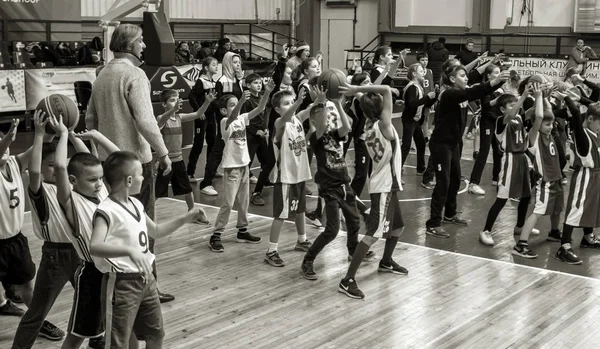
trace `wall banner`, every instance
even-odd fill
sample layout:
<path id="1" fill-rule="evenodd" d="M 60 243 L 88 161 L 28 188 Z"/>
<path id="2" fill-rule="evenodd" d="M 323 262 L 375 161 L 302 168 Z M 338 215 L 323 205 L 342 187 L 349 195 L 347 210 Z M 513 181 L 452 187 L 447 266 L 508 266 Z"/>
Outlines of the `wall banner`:
<path id="1" fill-rule="evenodd" d="M 69 0 L 0 0 L 0 18 L 12 20 L 64 20 L 81 21 L 81 1 Z"/>
<path id="2" fill-rule="evenodd" d="M 523 78 L 533 75 L 544 75 L 553 80 L 563 81 L 565 77 L 565 69 L 567 61 L 563 59 L 545 58 L 521 57 L 509 57 L 513 64 L 510 70 L 515 70 Z M 600 83 L 600 61 L 588 61 L 587 68 L 585 75 L 586 78 L 596 83 Z"/>
<path id="3" fill-rule="evenodd" d="M 23 70 L 0 70 L 0 112 L 4 112 L 25 110 L 26 106 L 25 78 Z"/>
<path id="4" fill-rule="evenodd" d="M 31 69 L 25 70 L 27 105 L 27 110 L 34 110 L 37 106 L 40 100 L 52 94 L 63 94 L 70 98 L 77 104 L 74 89 L 74 83 L 78 81 L 95 81 L 96 76 L 95 72 L 97 68 L 66 68 L 64 69 Z"/>

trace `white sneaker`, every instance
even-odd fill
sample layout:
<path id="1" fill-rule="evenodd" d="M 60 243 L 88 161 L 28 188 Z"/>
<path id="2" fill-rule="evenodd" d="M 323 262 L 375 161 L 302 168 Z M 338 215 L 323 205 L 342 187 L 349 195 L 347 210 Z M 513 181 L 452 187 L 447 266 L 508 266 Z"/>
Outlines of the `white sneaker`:
<path id="1" fill-rule="evenodd" d="M 468 188 L 468 192 L 477 195 L 485 195 L 485 190 L 482 189 L 478 184 L 472 183 L 470 183 Z"/>
<path id="2" fill-rule="evenodd" d="M 256 184 L 258 181 L 258 179 L 254 176 L 253 176 L 249 178 L 249 182 L 252 184 Z"/>
<path id="3" fill-rule="evenodd" d="M 487 231 L 484 231 L 480 232 L 479 237 L 480 242 L 485 245 L 488 246 L 494 246 L 494 241 L 490 232 L 486 230 Z"/>
<path id="4" fill-rule="evenodd" d="M 217 196 L 218 194 L 218 193 L 215 188 L 211 185 L 201 189 L 200 192 L 203 194 L 210 196 Z"/>

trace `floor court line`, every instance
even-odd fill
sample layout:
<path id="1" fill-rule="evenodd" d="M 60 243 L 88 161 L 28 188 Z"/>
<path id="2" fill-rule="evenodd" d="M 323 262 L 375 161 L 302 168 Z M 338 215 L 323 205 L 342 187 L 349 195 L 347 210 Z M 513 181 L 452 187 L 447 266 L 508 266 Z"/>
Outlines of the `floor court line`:
<path id="1" fill-rule="evenodd" d="M 531 269 L 534 270 L 539 271 L 544 275 L 553 274 L 557 274 L 590 280 L 600 283 L 600 281 L 596 278 L 552 270 L 525 265 L 499 260 L 464 254 L 456 252 L 438 249 L 420 245 L 403 242 L 398 241 L 398 244 L 406 246 L 415 247 L 432 251 L 441 254 L 450 254 L 489 262 L 513 266 L 517 268 Z M 252 213 L 248 213 L 249 216 L 254 216 L 269 219 L 274 219 L 271 217 Z M 161 198 L 161 200 L 166 199 L 186 204 L 184 200 L 172 198 Z M 219 209 L 218 207 L 206 204 L 198 203 L 194 203 L 197 205 Z M 293 222 L 284 220 L 284 224 L 296 224 Z M 383 237 L 378 239 L 382 241 L 386 241 Z M 232 210 L 232 212 L 237 212 L 236 210 Z M 343 235 L 343 231 L 342 233 L 337 235 Z"/>

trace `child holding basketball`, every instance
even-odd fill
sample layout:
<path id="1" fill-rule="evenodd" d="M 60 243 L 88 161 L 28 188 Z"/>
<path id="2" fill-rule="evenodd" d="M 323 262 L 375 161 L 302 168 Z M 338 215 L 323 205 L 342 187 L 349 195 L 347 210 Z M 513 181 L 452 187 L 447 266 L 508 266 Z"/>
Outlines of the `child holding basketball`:
<path id="1" fill-rule="evenodd" d="M 57 191 L 57 199 L 70 225 L 73 229 L 70 238 L 72 244 L 82 262 L 75 273 L 74 282 L 75 291 L 71 313 L 68 326 L 68 332 L 62 347 L 64 349 L 78 349 L 87 337 L 99 348 L 103 345 L 100 340 L 104 332 L 101 309 L 101 292 L 102 274 L 95 266 L 90 253 L 90 241 L 92 230 L 92 217 L 100 201 L 109 195 L 103 183 L 103 169 L 100 161 L 96 156 L 91 154 L 81 140 L 92 140 L 92 150 L 95 142 L 102 146 L 107 153 L 118 151 L 117 147 L 103 135 L 95 130 L 89 131 L 76 137 L 69 137 L 69 131 L 62 123 L 61 118 L 57 120 L 51 116 L 49 123 L 55 130 L 59 138 L 56 150 L 54 165 L 54 172 Z M 67 157 L 69 138 L 73 143 L 77 152 L 69 161 Z"/>
<path id="2" fill-rule="evenodd" d="M 160 99 L 165 112 L 157 118 L 157 122 L 162 134 L 165 145 L 169 151 L 168 155 L 172 163 L 170 172 L 165 175 L 164 169 L 160 168 L 157 174 L 155 186 L 156 198 L 168 197 L 168 188 L 169 182 L 172 186 L 173 196 L 184 195 L 188 210 L 194 208 L 194 199 L 193 192 L 182 155 L 182 136 L 183 134 L 182 123 L 189 121 L 198 119 L 203 120 L 205 119 L 204 113 L 208 110 L 211 104 L 215 100 L 216 96 L 214 91 L 206 93 L 203 104 L 196 112 L 188 113 L 178 113 L 182 104 L 177 91 L 170 89 L 161 92 Z"/>
<path id="3" fill-rule="evenodd" d="M 369 154 L 372 160 L 373 170 L 370 177 L 369 188 L 372 204 L 367 225 L 367 232 L 357 247 L 346 275 L 340 282 L 338 291 L 345 294 L 349 297 L 360 299 L 364 298 L 363 292 L 359 289 L 355 280 L 356 273 L 362 261 L 379 236 L 386 238 L 384 253 L 379 265 L 378 271 L 402 275 L 407 275 L 409 271 L 399 265 L 392 259 L 392 255 L 404 226 L 397 193 L 402 190 L 401 175 L 403 159 L 400 148 L 400 139 L 391 121 L 393 105 L 392 94 L 388 86 L 349 86 L 341 88 L 353 94 L 364 93 L 360 100 L 361 107 L 368 119 L 365 130 Z"/>
<path id="4" fill-rule="evenodd" d="M 273 211 L 274 219 L 270 229 L 269 247 L 264 260 L 272 266 L 281 267 L 285 265 L 278 252 L 278 243 L 280 233 L 284 220 L 288 218 L 290 213 L 295 213 L 295 221 L 298 237 L 295 250 L 306 252 L 312 243 L 307 240 L 305 232 L 305 217 L 306 201 L 305 182 L 311 179 L 310 167 L 308 162 L 307 145 L 302 124 L 310 115 L 312 108 L 325 102 L 325 95 L 321 90 L 317 94 L 317 100 L 297 115 L 296 111 L 301 105 L 306 92 L 302 91 L 298 99 L 294 102 L 295 94 L 291 91 L 284 90 L 276 93 L 272 99 L 273 108 L 282 116 L 275 121 L 275 135 L 273 141 L 275 151 L 276 165 L 275 169 Z"/>
<path id="5" fill-rule="evenodd" d="M 250 92 L 245 90 L 240 101 L 234 96 L 229 94 L 219 98 L 220 113 L 224 116 L 221 122 L 221 131 L 225 145 L 222 164 L 224 171 L 225 194 L 216 221 L 213 234 L 210 238 L 209 243 L 210 249 L 215 252 L 223 252 L 224 250 L 221 240 L 221 235 L 228 221 L 232 207 L 237 203 L 238 210 L 237 229 L 237 242 L 260 243 L 261 238 L 250 234 L 247 230 L 248 223 L 247 218 L 247 212 L 249 204 L 249 166 L 250 161 L 247 146 L 246 127 L 251 119 L 255 117 L 265 109 L 269 95 L 274 86 L 271 80 L 265 87 L 265 92 L 258 107 L 247 113 L 239 115 L 243 105 L 250 97 Z"/>
<path id="6" fill-rule="evenodd" d="M 141 162 L 134 153 L 123 151 L 117 151 L 108 156 L 104 164 L 107 184 L 111 187 L 110 195 L 99 204 L 93 219 L 93 231 L 90 242 L 90 252 L 95 264 L 100 272 L 104 273 L 102 283 L 102 307 L 104 311 L 107 334 L 105 340 L 107 348 L 136 348 L 139 340 L 145 340 L 147 348 L 161 348 L 164 334 L 160 304 L 156 283 L 152 271 L 152 266 L 155 256 L 149 249 L 149 236 L 158 239 L 172 233 L 185 223 L 208 220 L 202 209 L 194 209 L 169 221 L 158 224 L 154 223 L 145 213 L 142 203 L 130 195 L 139 193 L 143 179 Z"/>
<path id="7" fill-rule="evenodd" d="M 535 106 L 533 125 L 529 133 L 528 141 L 529 151 L 532 155 L 532 160 L 535 172 L 539 178 L 535 186 L 535 201 L 533 213 L 526 220 L 517 243 L 511 254 L 525 258 L 536 258 L 537 254 L 528 247 L 528 238 L 539 218 L 546 215 L 550 215 L 552 228 L 557 228 L 564 203 L 561 167 L 555 141 L 551 134 L 555 118 L 548 104 L 548 108 L 544 108 L 544 99 L 541 87 L 537 86 L 534 88 Z"/>
<path id="8" fill-rule="evenodd" d="M 13 286 L 16 292 L 21 295 L 25 304 L 29 309 L 32 305 L 33 295 L 33 280 L 35 276 L 35 265 L 32 260 L 28 244 L 28 240 L 21 232 L 24 222 L 26 193 L 21 175 L 28 167 L 29 160 L 33 153 L 33 147 L 18 155 L 10 155 L 10 146 L 16 137 L 19 120 L 14 119 L 7 135 L 0 133 L 0 183 L 0 239 L 0 282 L 7 286 Z M 52 340 L 61 340 L 65 333 L 49 322 L 44 320 L 44 315 L 37 326 L 36 335 L 32 334 L 33 340 L 37 334 Z M 0 308 L 10 308 L 12 304 L 10 300 L 6 299 L 0 304 Z M 42 111 L 38 110 L 34 114 L 38 119 L 43 117 Z M 38 311 L 37 305 L 33 303 L 34 311 Z M 43 143 L 44 137 L 43 133 L 40 137 Z"/>

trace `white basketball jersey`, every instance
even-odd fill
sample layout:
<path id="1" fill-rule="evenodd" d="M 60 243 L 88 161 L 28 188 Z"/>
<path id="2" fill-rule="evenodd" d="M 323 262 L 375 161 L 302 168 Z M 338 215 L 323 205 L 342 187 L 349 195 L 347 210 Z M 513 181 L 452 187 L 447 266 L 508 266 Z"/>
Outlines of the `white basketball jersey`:
<path id="1" fill-rule="evenodd" d="M 401 178 L 402 160 L 401 150 L 398 135 L 394 127 L 393 129 L 394 135 L 394 140 L 389 140 L 384 137 L 379 127 L 379 120 L 372 127 L 366 129 L 366 143 L 369 154 L 372 160 L 372 171 L 369 182 L 369 193 L 388 193 L 394 190 L 402 190 Z"/>
<path id="2" fill-rule="evenodd" d="M 154 262 L 155 256 L 149 249 L 149 240 L 147 230 L 146 217 L 143 205 L 137 199 L 130 197 L 129 200 L 133 207 L 133 212 L 130 206 L 126 207 L 121 203 L 116 201 L 111 197 L 107 197 L 98 207 L 96 213 L 96 217 L 100 216 L 107 220 L 108 227 L 108 231 L 104 241 L 107 243 L 121 246 L 138 247 L 145 257 L 150 265 Z M 93 257 L 96 267 L 103 273 L 113 272 L 120 273 L 141 273 L 141 271 L 128 256 L 127 257 L 105 258 Z"/>
<path id="3" fill-rule="evenodd" d="M 68 221 L 64 212 L 61 208 L 57 196 L 57 188 L 54 184 L 42 183 L 46 215 L 46 220 L 42 222 L 36 211 L 36 205 L 31 205 L 32 209 L 32 219 L 34 234 L 40 239 L 45 241 L 61 243 L 70 243 L 71 241 L 70 237 L 73 233 L 71 226 Z"/>
<path id="4" fill-rule="evenodd" d="M 71 237 L 71 241 L 80 258 L 88 262 L 93 262 L 89 249 L 91 236 L 93 229 L 93 216 L 98 206 L 95 202 L 84 196 L 72 190 L 71 194 L 72 206 L 74 211 L 73 216 L 75 220 L 73 228 L 73 236 Z M 108 192 L 105 186 L 103 184 L 97 199 L 101 201 L 108 197 Z"/>
<path id="5" fill-rule="evenodd" d="M 275 182 L 287 184 L 295 184 L 307 181 L 311 179 L 311 175 L 307 152 L 307 143 L 302 124 L 296 116 L 293 116 L 291 121 L 285 124 L 283 133 L 280 144 L 274 144 L 274 150 L 277 161 L 276 166 L 274 170 L 278 172 L 278 176 Z"/>
<path id="6" fill-rule="evenodd" d="M 24 212 L 26 195 L 20 171 L 20 167 L 18 159 L 14 156 L 10 156 L 7 161 L 6 165 L 6 173 L 2 172 L 0 176 L 0 239 L 8 239 L 18 234 L 22 228 L 24 220 Z"/>

